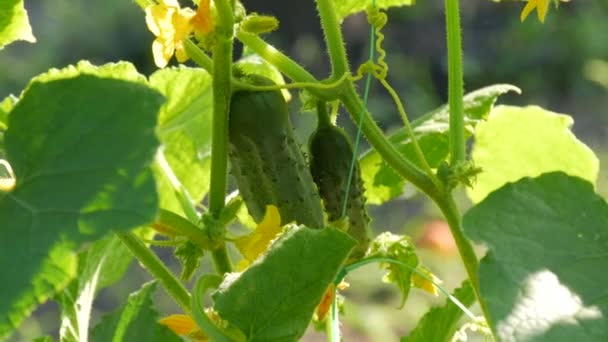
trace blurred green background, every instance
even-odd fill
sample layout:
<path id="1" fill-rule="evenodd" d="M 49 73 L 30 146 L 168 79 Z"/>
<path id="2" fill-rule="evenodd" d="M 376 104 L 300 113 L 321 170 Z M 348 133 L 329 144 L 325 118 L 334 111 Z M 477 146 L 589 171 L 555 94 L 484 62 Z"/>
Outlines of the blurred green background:
<path id="1" fill-rule="evenodd" d="M 539 23 L 534 12 L 523 24 L 518 20 L 524 2 L 461 1 L 464 51 L 465 89 L 469 91 L 494 83 L 510 83 L 522 88 L 523 94 L 502 96 L 498 102 L 518 105 L 537 104 L 554 111 L 573 115 L 575 122 L 574 133 L 597 152 L 601 160 L 605 160 L 608 129 L 608 39 L 608 0 L 577 0 L 561 4 L 557 11 L 552 5 L 544 24 Z M 30 78 L 53 67 L 60 68 L 84 59 L 96 64 L 125 60 L 133 62 L 141 73 L 148 75 L 155 70 L 151 53 L 152 34 L 146 30 L 143 12 L 131 0 L 24 0 L 38 44 L 15 43 L 0 51 L 0 98 L 10 94 L 18 95 Z M 397 89 L 412 119 L 444 103 L 447 97 L 447 66 L 443 1 L 421 1 L 413 7 L 394 8 L 388 11 L 389 22 L 384 30 L 390 83 Z M 345 292 L 347 299 L 344 329 L 346 341 L 394 341 L 411 329 L 428 307 L 445 301 L 414 289 L 403 310 L 398 309 L 400 299 L 396 289 L 381 282 L 382 272 L 375 266 L 368 266 L 349 277 L 351 288 Z M 406 196 L 379 207 L 370 207 L 375 233 L 386 230 L 410 234 L 419 245 L 421 260 L 442 279 L 448 290 L 458 286 L 464 275 L 458 256 L 437 210 L 422 196 L 408 189 Z M 267 40 L 291 56 L 321 79 L 328 74 L 329 66 L 313 1 L 241 0 L 248 10 L 277 16 L 281 23 L 279 30 L 267 36 Z M 95 321 L 103 313 L 117 308 L 126 296 L 150 277 L 134 263 L 125 279 L 108 290 L 104 290 L 95 304 Z M 344 20 L 343 29 L 351 64 L 354 69 L 367 58 L 369 29 L 365 16 L 357 15 Z M 10 341 L 25 341 L 46 333 L 56 335 L 59 322 L 57 306 L 51 303 L 41 307 Z M 373 86 L 368 106 L 381 126 L 389 132 L 400 126 L 399 117 L 389 96 L 379 86 Z M 302 139 L 314 128 L 314 116 L 294 114 Z M 179 312 L 162 290 L 157 293 L 159 311 L 166 314 Z M 158 253 L 178 272 L 178 267 L 169 250 L 159 248 Z M 598 192 L 607 195 L 608 185 L 603 171 L 598 182 Z M 311 331 L 304 339 L 308 341 L 324 340 L 323 335 Z M 344 114 L 340 122 L 354 133 L 352 124 Z M 464 196 L 460 196 L 463 209 L 469 204 Z M 201 270 L 211 268 L 206 259 Z M 292 103 L 295 113 L 299 104 Z"/>

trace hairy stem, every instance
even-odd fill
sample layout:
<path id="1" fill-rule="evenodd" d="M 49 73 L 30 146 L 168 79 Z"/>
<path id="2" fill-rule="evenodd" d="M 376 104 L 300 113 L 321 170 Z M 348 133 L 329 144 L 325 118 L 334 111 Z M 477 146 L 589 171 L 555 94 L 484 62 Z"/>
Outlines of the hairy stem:
<path id="1" fill-rule="evenodd" d="M 192 40 L 188 38 L 183 41 L 184 46 L 187 53 L 190 58 L 198 65 L 207 71 L 207 72 L 212 73 L 213 71 L 213 64 L 212 59 L 195 44 Z"/>
<path id="2" fill-rule="evenodd" d="M 317 10 L 319 14 L 332 67 L 332 78 L 339 78 L 346 73 L 349 73 L 348 63 L 340 26 L 338 19 L 336 15 L 336 10 L 334 4 L 334 0 L 317 0 Z"/>
<path id="3" fill-rule="evenodd" d="M 212 143 L 212 152 L 209 200 L 209 210 L 214 219 L 219 220 L 223 208 L 224 208 L 227 183 L 228 116 L 231 94 L 232 59 L 233 49 L 233 29 L 234 23 L 232 7 L 229 0 L 219 0 L 215 2 L 218 14 L 218 22 L 215 27 L 217 39 L 213 48 L 213 72 L 212 76 L 213 96 Z M 226 246 L 222 241 L 212 253 L 216 269 L 220 274 L 231 271 L 230 263 L 227 259 Z M 223 237 L 224 232 L 209 231 L 210 235 Z M 210 229 L 217 229 L 224 230 L 222 225 L 211 225 Z"/>
<path id="4" fill-rule="evenodd" d="M 449 122 L 450 128 L 449 133 L 450 155 L 450 164 L 453 166 L 465 160 L 466 151 L 465 146 L 464 109 L 463 99 L 464 93 L 463 78 L 462 55 L 461 29 L 460 25 L 459 4 L 458 0 L 445 0 L 446 21 L 447 33 L 448 67 L 448 91 L 449 113 L 450 113 Z"/>
<path id="5" fill-rule="evenodd" d="M 444 195 L 434 199 L 442 212 L 449 226 L 450 230 L 458 249 L 477 300 L 489 325 L 490 318 L 485 301 L 481 298 L 478 274 L 479 263 L 477 257 L 469 240 L 465 236 L 461 224 L 461 215 L 457 207 L 451 194 L 447 193 Z"/>
<path id="6" fill-rule="evenodd" d="M 153 276 L 157 279 L 166 290 L 168 294 L 172 297 L 186 314 L 190 314 L 190 295 L 180 281 L 175 277 L 158 257 L 136 236 L 132 233 L 118 233 L 117 236 L 130 251 L 147 270 Z"/>
<path id="7" fill-rule="evenodd" d="M 431 197 L 438 192 L 432 180 L 421 170 L 415 165 L 404 157 L 387 139 L 384 134 L 368 111 L 364 107 L 352 84 L 352 82 L 340 98 L 340 99 L 355 122 L 359 122 L 359 112 L 366 116 L 362 121 L 362 125 L 361 130 L 370 143 L 378 152 L 387 163 L 392 167 L 405 179 L 413 184 L 425 193 Z"/>
<path id="8" fill-rule="evenodd" d="M 241 31 L 238 31 L 236 35 L 237 39 L 252 50 L 259 55 L 265 60 L 276 67 L 282 72 L 294 81 L 303 82 L 319 82 L 316 78 L 306 70 L 293 60 L 263 40 L 259 36 Z"/>

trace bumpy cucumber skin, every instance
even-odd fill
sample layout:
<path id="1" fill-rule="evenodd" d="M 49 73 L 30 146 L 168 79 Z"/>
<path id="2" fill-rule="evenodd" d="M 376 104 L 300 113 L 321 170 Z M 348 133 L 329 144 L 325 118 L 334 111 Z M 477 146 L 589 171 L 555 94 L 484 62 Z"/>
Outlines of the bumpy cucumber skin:
<path id="1" fill-rule="evenodd" d="M 260 91 L 256 92 L 244 90 L 235 92 L 232 96 L 229 119 L 229 156 L 231 164 L 231 172 L 235 179 L 240 192 L 250 213 L 257 222 L 261 221 L 269 204 L 275 205 L 279 210 L 282 223 L 295 222 L 311 228 L 324 228 L 324 222 L 321 201 L 301 150 L 295 139 L 286 103 L 280 91 Z M 271 85 L 275 83 L 261 76 L 249 76 L 255 85 Z"/>
<path id="2" fill-rule="evenodd" d="M 330 124 L 321 126 L 315 131 L 311 137 L 309 145 L 310 153 L 310 165 L 311 173 L 320 193 L 329 221 L 334 222 L 339 221 L 341 217 L 350 168 L 353 155 L 353 149 L 351 141 L 342 129 Z M 369 217 L 366 210 L 363 183 L 358 162 L 356 161 L 353 172 L 346 212 L 348 219 L 348 233 L 359 242 L 352 251 L 346 263 L 350 263 L 361 259 L 366 253 L 370 243 L 370 239 L 368 229 Z"/>

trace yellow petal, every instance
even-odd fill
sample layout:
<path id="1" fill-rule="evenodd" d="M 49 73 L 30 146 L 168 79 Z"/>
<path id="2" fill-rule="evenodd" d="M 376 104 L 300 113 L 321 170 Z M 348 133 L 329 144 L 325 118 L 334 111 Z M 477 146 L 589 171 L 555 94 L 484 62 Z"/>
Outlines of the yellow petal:
<path id="1" fill-rule="evenodd" d="M 159 323 L 166 326 L 174 332 L 179 335 L 186 335 L 190 334 L 194 330 L 199 328 L 197 326 L 191 317 L 186 315 L 175 314 L 177 315 L 171 315 L 160 320 Z"/>
<path id="2" fill-rule="evenodd" d="M 152 49 L 155 65 L 160 68 L 164 68 L 168 63 L 173 53 L 173 51 L 170 46 L 167 46 L 157 39 L 152 43 Z"/>
<path id="3" fill-rule="evenodd" d="M 198 7 L 196 14 L 191 20 L 192 24 L 197 31 L 203 34 L 207 34 L 212 31 L 213 27 L 213 20 L 211 15 L 210 6 L 210 0 L 201 0 Z"/>
<path id="4" fill-rule="evenodd" d="M 423 267 L 419 267 L 418 271 L 422 272 L 427 277 L 424 277 L 417 272 L 414 272 L 412 276 L 412 284 L 416 287 L 421 289 L 435 296 L 439 295 L 438 294 L 438 290 L 435 284 L 439 284 L 443 282 L 433 274 L 427 268 Z"/>
<path id="5" fill-rule="evenodd" d="M 537 1 L 539 0 L 529 0 L 526 5 L 522 11 L 521 16 L 520 18 L 522 22 L 524 21 L 532 10 L 537 7 Z"/>
<path id="6" fill-rule="evenodd" d="M 335 291 L 335 287 L 333 283 L 332 282 L 328 288 L 322 298 L 318 306 L 317 307 L 317 318 L 320 322 L 324 318 L 331 307 L 332 303 L 334 299 Z"/>
<path id="7" fill-rule="evenodd" d="M 549 0 L 538 0 L 537 12 L 539 20 L 542 22 L 540 23 L 544 23 L 544 20 L 547 13 L 548 12 Z"/>
<path id="8" fill-rule="evenodd" d="M 177 0 L 161 0 L 161 4 L 167 7 L 170 7 L 179 8 L 179 4 Z"/>
<path id="9" fill-rule="evenodd" d="M 190 58 L 189 57 L 185 50 L 184 46 L 182 42 L 180 42 L 176 44 L 175 53 L 176 58 L 178 61 L 178 62 L 182 63 L 188 60 Z"/>
<path id="10" fill-rule="evenodd" d="M 254 232 L 244 237 L 239 238 L 235 241 L 235 245 L 244 257 L 250 262 L 254 261 L 256 258 L 266 250 L 270 242 L 282 231 L 279 211 L 277 207 L 273 205 L 268 205 L 266 208 L 266 213 L 263 219 L 259 224 Z"/>

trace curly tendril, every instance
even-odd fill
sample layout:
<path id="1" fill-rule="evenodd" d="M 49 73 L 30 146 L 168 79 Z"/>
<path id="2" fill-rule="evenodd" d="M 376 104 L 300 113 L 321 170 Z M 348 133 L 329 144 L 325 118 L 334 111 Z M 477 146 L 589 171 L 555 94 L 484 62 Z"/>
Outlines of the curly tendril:
<path id="1" fill-rule="evenodd" d="M 359 80 L 370 71 L 376 79 L 381 80 L 386 79 L 389 67 L 385 61 L 386 53 L 382 46 L 385 37 L 381 30 L 386 24 L 388 19 L 386 13 L 381 11 L 377 7 L 372 7 L 367 9 L 368 23 L 374 28 L 375 36 L 376 34 L 375 48 L 378 54 L 377 62 L 369 60 L 364 63 L 359 67 L 356 75 L 351 79 L 355 81 Z"/>

